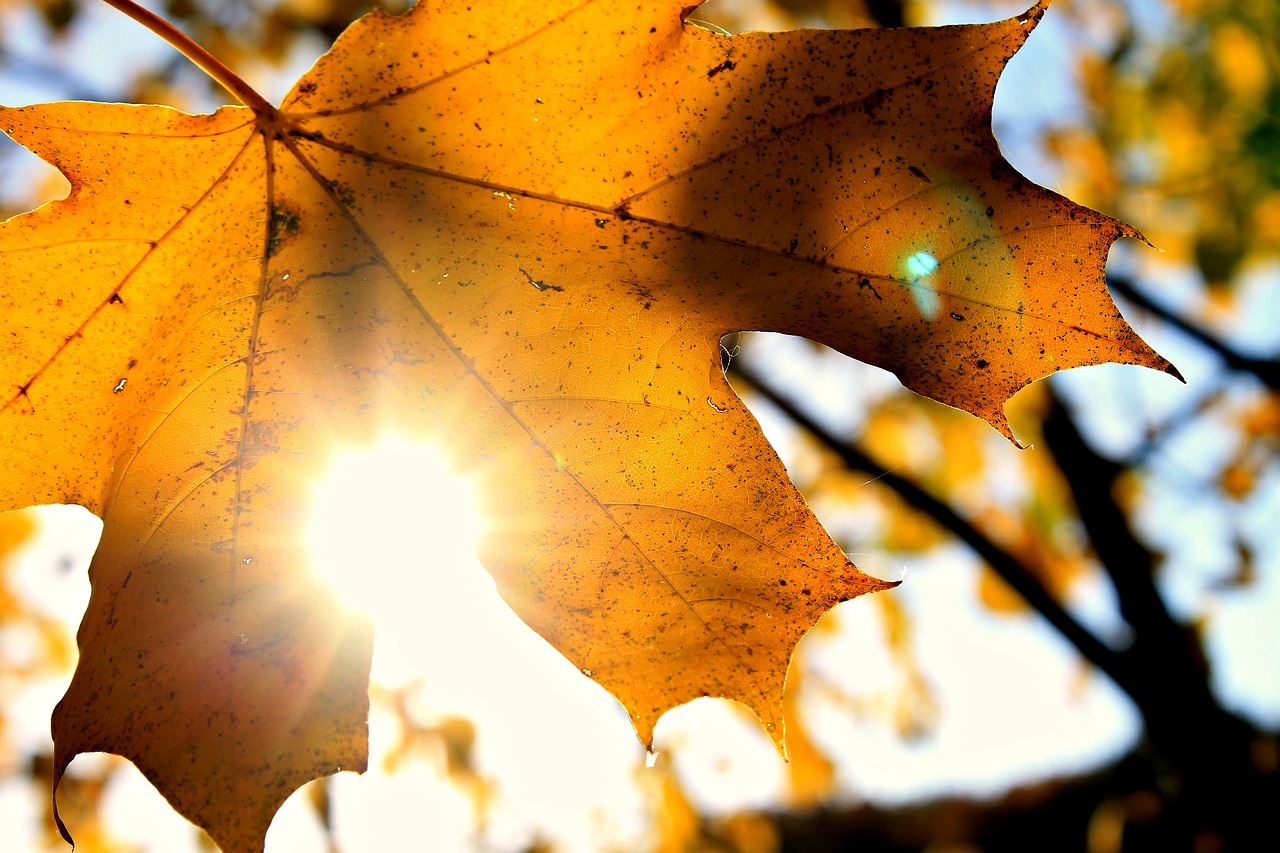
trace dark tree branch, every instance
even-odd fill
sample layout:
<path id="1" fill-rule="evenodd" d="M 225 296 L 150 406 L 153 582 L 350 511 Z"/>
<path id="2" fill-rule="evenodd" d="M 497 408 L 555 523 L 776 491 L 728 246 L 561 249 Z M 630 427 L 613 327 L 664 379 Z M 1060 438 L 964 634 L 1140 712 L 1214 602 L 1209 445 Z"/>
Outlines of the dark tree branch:
<path id="1" fill-rule="evenodd" d="M 731 375 L 743 381 L 842 460 L 847 467 L 865 472 L 895 491 L 910 504 L 967 544 L 979 556 L 1035 610 L 1060 632 L 1085 657 L 1127 692 L 1129 678 L 1122 654 L 1108 647 L 1073 618 L 1019 562 L 958 514 L 952 507 L 931 495 L 911 480 L 885 468 L 849 441 L 832 434 L 741 360 L 732 362 Z"/>
<path id="2" fill-rule="evenodd" d="M 1129 278 L 1108 276 L 1108 285 L 1112 290 L 1137 306 L 1175 327 L 1221 357 L 1228 366 L 1234 370 L 1253 374 L 1273 390 L 1280 390 L 1280 362 L 1273 360 L 1256 359 L 1239 353 L 1212 334 L 1166 308 L 1157 304 L 1136 288 Z"/>
<path id="3" fill-rule="evenodd" d="M 903 27 L 905 23 L 901 0 L 867 0 L 864 4 L 867 14 L 881 27 Z"/>
<path id="4" fill-rule="evenodd" d="M 1082 523 L 1102 565 L 1115 587 L 1122 615 L 1135 631 L 1134 642 L 1126 654 L 1161 666 L 1162 673 L 1148 672 L 1143 681 L 1148 682 L 1155 678 L 1165 683 L 1190 683 L 1200 685 L 1199 702 L 1208 696 L 1206 683 L 1207 667 L 1197 637 L 1172 619 L 1154 583 L 1153 555 L 1131 532 L 1125 515 L 1114 499 L 1112 488 L 1125 468 L 1097 454 L 1088 446 L 1064 405 L 1056 398 L 1043 424 L 1044 437 L 1070 487 Z"/>
<path id="5" fill-rule="evenodd" d="M 1121 652 L 1108 648 L 1073 619 L 1017 560 L 995 544 L 951 508 L 906 478 L 878 464 L 847 439 L 832 434 L 741 360 L 732 363 L 731 372 L 852 468 L 869 473 L 967 544 L 1072 644 L 1134 700 L 1146 724 L 1147 744 L 1133 759 L 1149 765 L 1154 790 L 1164 803 L 1157 819 L 1139 835 L 1125 832 L 1125 849 L 1171 851 L 1256 849 L 1250 842 L 1269 830 L 1270 812 L 1280 800 L 1280 772 L 1254 762 L 1257 744 L 1274 743 L 1217 704 L 1209 686 L 1207 665 L 1195 632 L 1173 620 L 1158 593 L 1153 574 L 1155 557 L 1134 536 L 1112 494 L 1113 482 L 1125 467 L 1100 456 L 1083 440 L 1068 411 L 1056 402 L 1044 425 L 1045 439 L 1072 490 L 1080 516 L 1101 563 L 1115 585 L 1122 613 L 1134 630 L 1133 644 Z"/>
<path id="6" fill-rule="evenodd" d="M 1247 849 L 1257 810 L 1276 795 L 1277 777 L 1259 772 L 1250 755 L 1258 734 L 1250 725 L 1221 708 L 1209 687 L 1208 665 L 1195 630 L 1177 623 L 1166 609 L 1155 584 L 1153 554 L 1135 538 L 1112 490 L 1124 467 L 1097 454 L 1084 441 L 1068 409 L 1056 400 L 1043 425 L 1044 436 L 1069 484 L 1082 522 L 1115 586 L 1121 612 L 1134 630 L 1134 643 L 1125 653 L 1129 681 L 1125 686 L 1143 715 L 1149 742 L 1167 763 L 1176 782 L 1170 786 L 1171 818 L 1189 839 L 1209 833 L 1225 844 L 1226 850 Z"/>

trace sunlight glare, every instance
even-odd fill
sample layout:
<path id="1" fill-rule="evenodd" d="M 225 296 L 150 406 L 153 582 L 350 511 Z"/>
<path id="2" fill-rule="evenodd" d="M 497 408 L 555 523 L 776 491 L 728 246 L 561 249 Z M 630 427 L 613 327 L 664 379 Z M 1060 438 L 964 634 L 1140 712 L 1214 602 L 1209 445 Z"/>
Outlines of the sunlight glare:
<path id="1" fill-rule="evenodd" d="M 905 263 L 906 269 L 913 280 L 929 275 L 937 269 L 939 264 L 935 257 L 930 253 L 925 251 L 919 251 L 908 257 Z"/>
<path id="2" fill-rule="evenodd" d="M 505 806 L 495 808 L 492 829 L 537 826 L 540 834 L 563 841 L 563 849 L 600 849 L 600 837 L 627 837 L 616 849 L 634 849 L 644 830 L 643 805 L 632 775 L 644 755 L 627 716 L 613 698 L 526 626 L 500 597 L 493 580 L 474 555 L 486 526 L 466 483 L 435 449 L 397 437 L 340 455 L 315 490 L 309 539 L 313 567 L 353 606 L 373 618 L 376 627 L 371 681 L 376 687 L 369 723 L 371 767 L 365 775 L 333 777 L 338 845 L 354 853 L 389 849 L 400 841 L 395 830 L 406 807 L 423 813 L 425 801 L 455 803 L 453 822 L 437 814 L 429 817 L 436 843 L 424 843 L 424 849 L 459 849 L 472 826 L 457 824 L 457 800 L 435 796 L 450 789 L 449 775 L 409 763 L 388 770 L 384 759 L 404 746 L 403 722 L 386 702 L 389 688 L 413 697 L 407 707 L 415 725 L 431 728 L 450 716 L 467 719 L 477 727 L 475 771 L 503 794 Z"/>
<path id="3" fill-rule="evenodd" d="M 481 525 L 468 484 L 451 471 L 441 455 L 429 445 L 389 436 L 368 449 L 340 454 L 326 478 L 315 488 L 312 524 L 308 537 L 314 570 L 328 581 L 351 607 L 373 617 L 380 627 L 420 617 L 424 601 L 447 599 L 466 594 L 475 583 L 493 582 L 482 570 L 468 570 L 474 562 L 474 549 Z"/>

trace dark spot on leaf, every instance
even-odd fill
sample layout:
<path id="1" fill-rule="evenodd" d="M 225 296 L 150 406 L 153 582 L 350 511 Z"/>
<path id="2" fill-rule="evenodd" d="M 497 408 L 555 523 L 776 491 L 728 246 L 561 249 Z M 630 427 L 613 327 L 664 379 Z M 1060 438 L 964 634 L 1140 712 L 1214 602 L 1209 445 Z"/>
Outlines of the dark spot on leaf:
<path id="1" fill-rule="evenodd" d="M 563 292 L 564 288 L 556 285 L 550 284 L 543 280 L 537 280 L 533 278 L 531 274 L 522 268 L 519 270 L 534 287 L 541 292 L 548 291 Z"/>
<path id="2" fill-rule="evenodd" d="M 330 190 L 340 203 L 349 207 L 354 205 L 355 201 L 355 197 L 354 193 L 348 185 L 336 180 L 329 180 L 327 183 Z"/>
<path id="3" fill-rule="evenodd" d="M 976 362 L 976 366 L 980 369 L 985 369 L 989 366 L 989 362 L 985 359 L 979 358 Z"/>
<path id="4" fill-rule="evenodd" d="M 291 206 L 283 202 L 272 205 L 268 229 L 267 249 L 266 253 L 268 258 L 275 255 L 283 245 L 298 234 L 300 230 L 300 218 L 298 212 Z"/>
<path id="5" fill-rule="evenodd" d="M 951 312 L 950 316 L 957 321 L 962 321 L 965 319 L 964 316 L 956 312 Z"/>
<path id="6" fill-rule="evenodd" d="M 910 173 L 922 180 L 928 183 L 932 183 L 931 179 L 927 176 L 925 172 L 916 166 L 907 166 Z"/>
<path id="7" fill-rule="evenodd" d="M 873 117 L 876 112 L 882 105 L 887 94 L 885 90 L 881 89 L 877 89 L 862 100 L 862 105 L 865 111 Z M 878 166 L 875 174 L 879 173 Z"/>
<path id="8" fill-rule="evenodd" d="M 736 67 L 736 63 L 730 60 L 726 60 L 710 69 L 707 73 L 708 79 L 712 78 L 725 71 L 731 70 Z"/>

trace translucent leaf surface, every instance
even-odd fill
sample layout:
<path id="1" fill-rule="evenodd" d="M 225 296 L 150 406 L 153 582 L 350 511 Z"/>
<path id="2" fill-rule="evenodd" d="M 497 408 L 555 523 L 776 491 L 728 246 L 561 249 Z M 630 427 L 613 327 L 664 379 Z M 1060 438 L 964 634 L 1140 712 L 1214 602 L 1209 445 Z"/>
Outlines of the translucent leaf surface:
<path id="1" fill-rule="evenodd" d="M 918 30 L 720 35 L 683 23 L 679 4 L 600 1 L 470 5 L 444 0 L 394 18 L 376 12 L 355 23 L 276 111 L 229 108 L 197 117 L 158 107 L 66 103 L 0 111 L 0 128 L 66 173 L 71 197 L 5 223 L 1 232 L 1 508 L 78 501 L 105 518 L 76 677 L 53 718 L 59 773 L 77 753 L 99 749 L 129 756 L 175 805 L 230 851 L 258 850 L 275 808 L 307 778 L 364 766 L 370 631 L 308 573 L 301 536 L 309 489 L 340 446 L 369 440 L 388 426 L 432 439 L 475 484 L 488 522 L 480 558 L 523 619 L 623 702 L 645 743 L 664 710 L 706 694 L 749 704 L 780 745 L 784 678 L 794 645 L 834 603 L 892 585 L 860 574 L 815 519 L 719 368 L 720 335 L 749 328 L 801 334 L 893 371 L 912 389 L 980 415 L 1011 438 L 1001 407 L 1015 390 L 1053 370 L 1112 360 L 1172 370 L 1130 330 L 1107 295 L 1101 271 L 1111 243 L 1136 231 L 1024 181 L 1000 157 L 988 123 L 995 81 L 1044 9 L 990 25 Z"/>

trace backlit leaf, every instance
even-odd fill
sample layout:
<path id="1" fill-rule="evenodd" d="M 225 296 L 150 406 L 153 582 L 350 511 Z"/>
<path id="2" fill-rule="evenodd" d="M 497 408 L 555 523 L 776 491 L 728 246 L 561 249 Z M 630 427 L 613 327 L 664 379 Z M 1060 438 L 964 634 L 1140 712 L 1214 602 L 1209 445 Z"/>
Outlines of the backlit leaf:
<path id="1" fill-rule="evenodd" d="M 1136 231 L 1023 180 L 1001 159 L 989 128 L 991 95 L 1004 64 L 1023 43 L 1044 7 L 996 24 L 942 29 L 721 35 L 684 23 L 679 4 L 609 0 L 471 5 L 444 0 L 395 18 L 375 12 L 356 22 L 276 109 L 226 108 L 204 117 L 157 107 L 65 103 L 0 111 L 0 128 L 68 175 L 71 197 L 7 222 L 1 232 L 1 508 L 59 501 L 81 503 L 105 518 L 76 677 L 54 716 L 57 774 L 81 751 L 123 753 L 227 851 L 257 850 L 278 804 L 308 778 L 364 766 L 370 629 L 307 571 L 302 538 L 310 490 L 334 454 L 390 429 L 429 438 L 474 485 L 487 519 L 480 557 L 520 616 L 625 704 L 644 743 L 664 710 L 706 694 L 745 702 L 781 745 L 783 684 L 794 645 L 834 603 L 893 585 L 861 574 L 821 528 L 721 372 L 719 337 L 734 330 L 765 329 L 803 335 L 895 372 L 909 388 L 981 416 L 1010 438 L 1002 404 L 1028 381 L 1066 367 L 1116 360 L 1172 371 L 1126 324 L 1106 294 L 1101 270 L 1111 243 Z"/>

